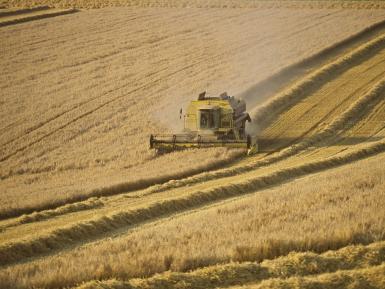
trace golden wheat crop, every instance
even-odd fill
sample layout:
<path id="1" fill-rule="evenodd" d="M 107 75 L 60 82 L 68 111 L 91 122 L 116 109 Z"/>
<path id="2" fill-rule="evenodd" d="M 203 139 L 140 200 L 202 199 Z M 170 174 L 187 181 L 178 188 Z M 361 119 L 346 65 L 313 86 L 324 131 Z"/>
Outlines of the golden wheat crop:
<path id="1" fill-rule="evenodd" d="M 98 1 L 0 0 L 0 121 L 0 288 L 60 288 L 78 286 L 85 288 L 211 288 L 246 285 L 257 288 L 319 287 L 324 288 L 371 286 L 380 289 L 385 279 L 377 277 L 384 272 L 385 209 L 385 65 L 385 10 L 367 10 L 384 5 L 376 2 L 308 2 L 210 1 Z M 249 132 L 258 135 L 259 153 L 246 158 L 243 151 L 220 149 L 188 150 L 159 155 L 149 150 L 147 145 L 149 133 L 179 131 L 183 125 L 177 113 L 199 92 L 206 90 L 216 95 L 224 90 L 244 98 L 253 117 Z M 131 6 L 78 11 L 69 15 L 41 5 L 64 7 L 98 8 L 106 6 Z M 365 9 L 340 9 L 344 7 Z"/>

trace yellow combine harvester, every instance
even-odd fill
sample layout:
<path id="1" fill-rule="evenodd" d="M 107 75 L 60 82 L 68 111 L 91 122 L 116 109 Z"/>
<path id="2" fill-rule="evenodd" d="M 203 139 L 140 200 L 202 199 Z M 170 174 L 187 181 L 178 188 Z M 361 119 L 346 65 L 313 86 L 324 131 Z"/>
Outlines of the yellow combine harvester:
<path id="1" fill-rule="evenodd" d="M 207 97 L 205 91 L 199 95 L 197 100 L 191 102 L 187 109 L 187 113 L 184 116 L 184 132 L 181 134 L 159 135 L 150 135 L 150 147 L 159 151 L 169 151 L 186 148 L 220 147 L 243 148 L 248 149 L 248 155 L 257 151 L 257 146 L 256 141 L 246 134 L 245 127 L 246 121 L 251 122 L 250 115 L 246 112 L 246 105 L 244 101 L 227 95 L 227 93 L 223 93 L 218 97 Z"/>

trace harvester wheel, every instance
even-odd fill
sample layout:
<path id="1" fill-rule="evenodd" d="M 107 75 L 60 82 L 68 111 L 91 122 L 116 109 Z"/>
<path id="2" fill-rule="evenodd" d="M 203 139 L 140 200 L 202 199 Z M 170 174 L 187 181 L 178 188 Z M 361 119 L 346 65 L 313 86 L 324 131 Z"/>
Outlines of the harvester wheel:
<path id="1" fill-rule="evenodd" d="M 154 148 L 153 147 L 154 137 L 151 133 L 150 138 L 150 149 Z"/>

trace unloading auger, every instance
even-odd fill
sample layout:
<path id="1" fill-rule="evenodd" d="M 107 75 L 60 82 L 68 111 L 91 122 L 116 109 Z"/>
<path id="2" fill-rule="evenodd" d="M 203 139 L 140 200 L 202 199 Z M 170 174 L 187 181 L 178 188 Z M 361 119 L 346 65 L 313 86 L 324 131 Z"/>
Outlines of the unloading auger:
<path id="1" fill-rule="evenodd" d="M 222 147 L 239 148 L 247 149 L 248 155 L 257 152 L 257 144 L 256 139 L 245 133 L 246 121 L 250 122 L 251 118 L 246 111 L 246 104 L 243 100 L 234 98 L 226 93 L 222 93 L 219 97 L 207 97 L 205 91 L 199 95 L 197 100 L 191 102 L 184 117 L 184 130 L 182 134 L 150 135 L 150 148 L 160 151 L 170 151 L 179 149 L 192 148 Z"/>

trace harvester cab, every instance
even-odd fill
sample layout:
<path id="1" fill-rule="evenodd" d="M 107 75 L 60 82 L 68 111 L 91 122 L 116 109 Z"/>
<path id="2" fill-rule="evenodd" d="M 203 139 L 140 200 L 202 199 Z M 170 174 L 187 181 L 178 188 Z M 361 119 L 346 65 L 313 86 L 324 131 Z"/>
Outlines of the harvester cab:
<path id="1" fill-rule="evenodd" d="M 150 135 L 150 147 L 159 151 L 169 151 L 186 148 L 220 147 L 243 148 L 247 149 L 249 155 L 257 151 L 257 144 L 256 139 L 246 134 L 246 123 L 251 121 L 249 114 L 246 111 L 246 105 L 244 101 L 233 97 L 223 93 L 218 97 L 208 97 L 204 91 L 203 93 L 199 94 L 198 99 L 190 103 L 184 116 L 184 129 L 183 133 L 166 135 Z"/>

